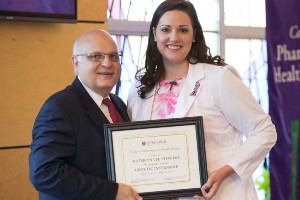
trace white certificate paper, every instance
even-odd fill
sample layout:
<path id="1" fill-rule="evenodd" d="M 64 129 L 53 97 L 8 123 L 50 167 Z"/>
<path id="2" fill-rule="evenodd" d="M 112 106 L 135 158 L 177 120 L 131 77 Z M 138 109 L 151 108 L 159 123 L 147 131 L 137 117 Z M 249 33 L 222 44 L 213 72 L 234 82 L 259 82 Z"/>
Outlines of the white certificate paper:
<path id="1" fill-rule="evenodd" d="M 124 159 L 125 183 L 129 185 L 154 184 L 159 184 L 171 182 L 188 181 L 189 179 L 189 164 L 187 148 L 187 139 L 186 134 L 164 134 L 166 135 L 159 134 L 159 136 L 154 136 L 135 138 L 129 138 L 123 139 L 123 155 Z"/>
<path id="2" fill-rule="evenodd" d="M 160 191 L 176 189 L 182 189 L 188 187 L 200 187 L 200 178 L 199 169 L 197 169 L 198 163 L 197 154 L 193 154 L 193 152 L 197 152 L 196 134 L 188 134 L 195 129 L 193 125 L 189 126 L 184 126 L 172 127 L 172 129 L 164 127 L 152 129 L 132 130 L 130 132 L 116 131 L 113 134 L 113 139 L 115 155 L 114 161 L 116 168 L 116 182 L 127 184 L 135 188 L 137 192 L 149 192 L 153 190 Z M 190 179 L 192 175 L 194 179 Z"/>

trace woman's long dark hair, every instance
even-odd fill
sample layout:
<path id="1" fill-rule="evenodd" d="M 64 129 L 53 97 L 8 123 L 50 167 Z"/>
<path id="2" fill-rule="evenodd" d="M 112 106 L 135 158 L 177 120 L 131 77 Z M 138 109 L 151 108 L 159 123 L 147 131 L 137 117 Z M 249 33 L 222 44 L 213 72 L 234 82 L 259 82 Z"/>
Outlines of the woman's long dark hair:
<path id="1" fill-rule="evenodd" d="M 192 43 L 191 49 L 187 56 L 188 62 L 192 64 L 201 63 L 206 63 L 218 65 L 224 65 L 224 60 L 219 56 L 212 57 L 209 47 L 206 46 L 205 40 L 202 28 L 198 19 L 196 11 L 192 3 L 182 0 L 166 0 L 159 5 L 153 15 L 149 30 L 148 46 L 146 52 L 145 66 L 136 72 L 135 78 L 141 83 L 138 92 L 139 96 L 143 99 L 147 97 L 146 96 L 155 86 L 157 82 L 161 80 L 165 73 L 162 55 L 160 53 L 154 40 L 153 29 L 156 29 L 158 23 L 161 17 L 168 11 L 177 10 L 185 12 L 190 18 L 192 23 L 193 29 L 195 33 L 195 42 Z"/>

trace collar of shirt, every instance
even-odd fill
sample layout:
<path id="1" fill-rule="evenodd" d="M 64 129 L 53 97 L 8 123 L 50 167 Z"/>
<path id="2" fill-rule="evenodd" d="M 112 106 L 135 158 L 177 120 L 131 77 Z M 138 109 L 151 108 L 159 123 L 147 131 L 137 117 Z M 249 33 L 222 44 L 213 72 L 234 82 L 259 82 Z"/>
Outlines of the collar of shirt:
<path id="1" fill-rule="evenodd" d="M 112 120 L 109 113 L 108 108 L 106 105 L 102 104 L 102 102 L 104 98 L 109 98 L 110 100 L 110 97 L 109 96 L 105 97 L 103 97 L 95 92 L 89 88 L 81 81 L 79 75 L 78 77 L 79 81 L 80 81 L 88 93 L 94 101 L 104 114 L 108 120 L 112 123 Z"/>
<path id="2" fill-rule="evenodd" d="M 101 107 L 102 102 L 104 98 L 105 98 L 107 97 L 103 97 L 92 90 L 83 83 L 82 82 L 80 79 L 79 75 L 78 77 L 79 81 L 80 81 L 88 93 L 98 106 L 99 107 Z M 109 96 L 108 97 L 109 99 Z"/>

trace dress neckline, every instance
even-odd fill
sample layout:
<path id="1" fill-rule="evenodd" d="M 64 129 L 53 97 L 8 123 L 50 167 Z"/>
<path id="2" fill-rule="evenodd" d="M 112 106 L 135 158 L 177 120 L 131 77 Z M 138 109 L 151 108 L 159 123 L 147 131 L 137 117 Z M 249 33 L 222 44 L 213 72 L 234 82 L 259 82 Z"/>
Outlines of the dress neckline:
<path id="1" fill-rule="evenodd" d="M 161 86 L 165 86 L 166 87 L 168 85 L 170 85 L 169 91 L 172 91 L 173 87 L 173 86 L 177 86 L 188 76 L 186 75 L 184 76 L 179 78 L 175 80 L 168 80 L 162 79 L 159 83 L 159 89 Z"/>

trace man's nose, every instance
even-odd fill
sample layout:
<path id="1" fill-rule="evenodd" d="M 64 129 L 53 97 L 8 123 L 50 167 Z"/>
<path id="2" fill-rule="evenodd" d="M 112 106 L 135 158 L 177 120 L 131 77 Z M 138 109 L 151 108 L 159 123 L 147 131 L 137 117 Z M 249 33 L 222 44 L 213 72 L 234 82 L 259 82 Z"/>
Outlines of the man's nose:
<path id="1" fill-rule="evenodd" d="M 112 61 L 110 60 L 109 55 L 105 55 L 104 59 L 102 60 L 101 65 L 102 66 L 107 68 L 112 66 Z"/>

